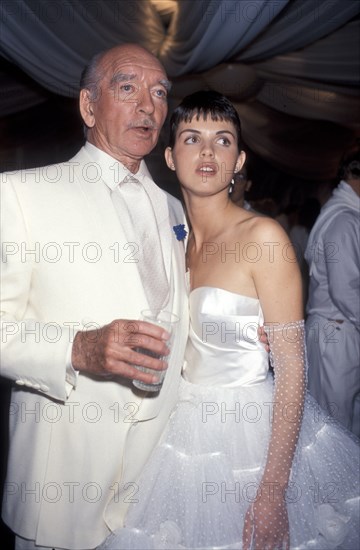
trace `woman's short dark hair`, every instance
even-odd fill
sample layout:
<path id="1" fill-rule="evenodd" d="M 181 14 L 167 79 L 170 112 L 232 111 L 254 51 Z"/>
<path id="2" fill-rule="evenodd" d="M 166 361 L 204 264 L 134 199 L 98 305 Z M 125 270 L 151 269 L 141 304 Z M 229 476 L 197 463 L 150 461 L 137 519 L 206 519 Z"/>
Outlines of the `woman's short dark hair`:
<path id="1" fill-rule="evenodd" d="M 169 145 L 172 149 L 175 144 L 177 128 L 181 122 L 190 122 L 195 116 L 198 121 L 202 117 L 205 121 L 209 115 L 213 121 L 221 120 L 232 122 L 236 130 L 238 147 L 239 151 L 243 149 L 241 134 L 241 124 L 238 113 L 232 103 L 223 95 L 216 91 L 210 90 L 205 91 L 199 91 L 185 97 L 181 103 L 177 106 L 172 115 L 170 121 L 170 132 Z"/>

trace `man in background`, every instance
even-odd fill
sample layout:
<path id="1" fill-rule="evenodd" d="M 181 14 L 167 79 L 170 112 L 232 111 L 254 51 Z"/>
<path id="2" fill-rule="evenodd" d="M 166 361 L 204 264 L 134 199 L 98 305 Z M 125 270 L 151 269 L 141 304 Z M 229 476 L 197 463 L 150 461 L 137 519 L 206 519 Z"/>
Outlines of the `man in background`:
<path id="1" fill-rule="evenodd" d="M 252 185 L 252 180 L 248 178 L 248 170 L 244 165 L 241 170 L 234 174 L 232 187 L 230 189 L 230 196 L 232 201 L 239 206 L 247 210 L 251 210 L 251 206 L 249 202 L 245 200 L 245 193 L 249 191 Z"/>
<path id="2" fill-rule="evenodd" d="M 309 237 L 305 257 L 309 265 L 310 274 L 309 295 L 307 306 L 308 317 L 306 324 L 309 365 L 308 379 L 310 392 L 328 412 L 359 437 L 360 433 L 360 198 L 360 149 L 356 148 L 344 157 L 341 170 L 341 181 L 328 201 L 323 207 Z"/>

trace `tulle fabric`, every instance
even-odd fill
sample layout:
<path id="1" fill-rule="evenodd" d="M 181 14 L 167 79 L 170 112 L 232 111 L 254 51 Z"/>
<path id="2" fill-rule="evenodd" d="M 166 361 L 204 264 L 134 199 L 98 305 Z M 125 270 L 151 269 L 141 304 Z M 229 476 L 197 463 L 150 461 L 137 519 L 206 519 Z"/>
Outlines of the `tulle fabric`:
<path id="1" fill-rule="evenodd" d="M 242 549 L 242 532 L 246 511 L 255 499 L 265 465 L 267 447 L 269 439 L 273 383 L 270 375 L 268 380 L 258 386 L 235 390 L 194 385 L 183 380 L 180 385 L 181 400 L 173 414 L 161 443 L 156 449 L 139 482 L 135 502 L 130 507 L 125 527 L 109 537 L 101 549 L 125 550 L 156 549 Z M 358 523 L 359 507 L 359 485 L 358 481 L 359 451 L 357 440 L 338 424 L 326 417 L 313 399 L 308 395 L 286 498 L 290 528 L 291 549 L 328 550 L 332 548 L 355 550 L 359 547 Z"/>
<path id="2" fill-rule="evenodd" d="M 266 491 L 269 504 L 279 489 L 276 480 L 282 468 L 291 469 L 287 487 L 284 491 L 290 534 L 290 549 L 295 550 L 359 549 L 359 441 L 324 413 L 308 394 L 304 400 L 304 372 L 306 361 L 302 323 L 287 327 L 284 334 L 282 326 L 269 332 L 275 383 L 268 365 L 268 355 L 256 336 L 258 326 L 263 325 L 263 314 L 258 300 L 211 287 L 201 287 L 190 294 L 191 327 L 184 368 L 184 378 L 180 382 L 179 401 L 159 442 L 137 483 L 137 491 L 129 508 L 124 527 L 109 536 L 100 548 L 104 550 L 236 549 L 243 550 L 243 530 L 246 513 L 256 501 L 260 491 Z M 271 514 L 259 518 L 274 532 Z M 272 431 L 279 410 L 285 419 Z M 262 550 L 276 550 L 271 547 Z"/>

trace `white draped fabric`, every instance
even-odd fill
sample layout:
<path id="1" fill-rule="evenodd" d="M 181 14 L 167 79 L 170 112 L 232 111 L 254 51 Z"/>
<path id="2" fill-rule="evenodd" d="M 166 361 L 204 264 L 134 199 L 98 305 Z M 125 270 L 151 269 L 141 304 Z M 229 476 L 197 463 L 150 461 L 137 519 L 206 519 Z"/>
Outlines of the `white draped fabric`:
<path id="1" fill-rule="evenodd" d="M 312 154 L 306 154 L 306 147 L 325 138 L 324 147 L 332 151 L 327 177 L 334 168 L 342 151 L 360 132 L 360 113 L 358 101 L 360 48 L 358 37 L 360 33 L 360 2 L 355 0 L 131 0 L 3 0 L 0 6 L 0 56 L 18 67 L 39 85 L 38 90 L 21 82 L 21 101 L 11 90 L 20 86 L 7 80 L 0 103 L 0 117 L 43 101 L 40 86 L 61 96 L 76 97 L 81 70 L 92 56 L 99 51 L 123 42 L 136 42 L 148 48 L 159 56 L 174 83 L 172 95 L 174 104 L 185 94 L 201 88 L 215 88 L 229 96 L 236 104 L 244 120 L 244 138 L 252 149 L 283 169 L 305 177 L 314 176 L 314 163 L 310 159 L 316 152 L 312 147 Z M 304 148 L 304 159 L 294 161 L 295 153 L 301 157 Z"/>

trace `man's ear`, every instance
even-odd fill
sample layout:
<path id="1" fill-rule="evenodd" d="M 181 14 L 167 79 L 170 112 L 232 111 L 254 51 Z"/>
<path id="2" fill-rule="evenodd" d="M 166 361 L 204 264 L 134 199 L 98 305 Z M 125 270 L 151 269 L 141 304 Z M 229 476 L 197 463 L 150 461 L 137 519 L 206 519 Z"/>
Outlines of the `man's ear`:
<path id="1" fill-rule="evenodd" d="M 90 98 L 90 91 L 85 88 L 80 91 L 79 103 L 80 111 L 83 120 L 87 127 L 92 128 L 95 124 L 95 116 L 93 110 L 93 103 Z"/>
<path id="2" fill-rule="evenodd" d="M 172 170 L 175 171 L 175 167 L 173 159 L 172 150 L 169 146 L 165 149 L 165 153 L 164 153 L 167 166 Z"/>

